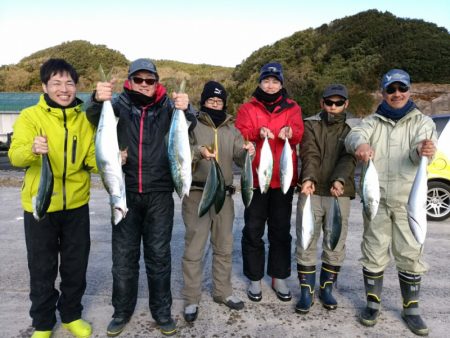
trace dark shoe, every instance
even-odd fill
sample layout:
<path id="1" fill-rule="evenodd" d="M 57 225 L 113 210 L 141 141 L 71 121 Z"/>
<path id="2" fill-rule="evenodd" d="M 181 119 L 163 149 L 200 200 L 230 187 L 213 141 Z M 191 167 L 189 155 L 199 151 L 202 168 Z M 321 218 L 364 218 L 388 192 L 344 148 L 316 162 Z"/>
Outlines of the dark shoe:
<path id="1" fill-rule="evenodd" d="M 109 324 L 107 328 L 107 336 L 110 337 L 115 337 L 119 335 L 123 330 L 128 322 L 129 322 L 129 318 L 113 318 Z"/>
<path id="2" fill-rule="evenodd" d="M 162 334 L 166 336 L 170 336 L 175 335 L 177 331 L 176 324 L 172 318 L 168 318 L 170 319 L 164 319 L 157 322 L 157 324 Z"/>
<path id="3" fill-rule="evenodd" d="M 380 314 L 380 310 L 367 307 L 365 307 L 362 312 L 361 311 L 359 318 L 362 325 L 370 327 L 373 326 L 377 323 L 378 318 Z"/>
<path id="4" fill-rule="evenodd" d="M 290 301 L 292 298 L 292 294 L 291 296 L 290 290 L 288 293 L 284 293 L 280 292 L 273 287 L 272 288 L 275 292 L 278 299 L 284 302 Z"/>
<path id="5" fill-rule="evenodd" d="M 186 310 L 189 306 L 185 308 L 184 317 L 185 321 L 189 323 L 191 323 L 195 321 L 197 319 L 198 315 L 198 305 L 197 307 L 196 305 L 195 312 L 188 312 L 187 314 Z"/>
<path id="6" fill-rule="evenodd" d="M 406 314 L 405 309 L 401 314 L 402 319 L 405 321 L 408 327 L 414 334 L 422 336 L 426 336 L 429 334 L 429 330 L 426 324 L 422 319 L 420 315 L 414 315 Z"/>
<path id="7" fill-rule="evenodd" d="M 228 299 L 223 300 L 219 298 L 213 298 L 214 302 L 225 305 L 229 308 L 233 310 L 240 310 L 244 308 L 244 302 L 240 300 L 235 297 L 227 297 L 231 299 L 226 300 Z M 260 299 L 261 301 L 261 296 Z"/>
<path id="8" fill-rule="evenodd" d="M 257 293 L 255 294 L 253 293 L 249 290 L 247 290 L 247 295 L 250 300 L 254 302 L 260 302 L 262 299 L 262 292 Z"/>

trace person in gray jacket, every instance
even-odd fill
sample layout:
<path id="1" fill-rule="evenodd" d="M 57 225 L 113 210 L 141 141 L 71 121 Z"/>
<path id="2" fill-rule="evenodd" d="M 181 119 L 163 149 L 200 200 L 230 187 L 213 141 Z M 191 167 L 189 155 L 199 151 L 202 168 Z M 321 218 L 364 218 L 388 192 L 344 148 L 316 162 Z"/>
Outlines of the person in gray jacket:
<path id="1" fill-rule="evenodd" d="M 345 243 L 347 235 L 350 206 L 350 201 L 355 195 L 354 175 L 356 160 L 354 156 L 346 151 L 344 141 L 351 128 L 349 114 L 346 110 L 349 104 L 347 88 L 341 84 L 331 84 L 325 88 L 320 104 L 322 110 L 317 114 L 304 120 L 305 129 L 300 149 L 302 167 L 299 187 L 301 191 L 298 201 L 297 212 L 297 267 L 301 291 L 301 295 L 295 309 L 297 313 L 304 314 L 308 313 L 314 301 L 314 292 L 316 279 L 317 245 L 321 232 L 323 229 L 322 262 L 320 277 L 319 299 L 326 309 L 333 310 L 337 308 L 337 302 L 332 294 L 332 289 L 345 256 Z M 311 202 L 314 219 L 314 235 L 308 248 L 301 248 L 303 206 L 308 195 L 311 195 Z M 341 215 L 341 234 L 335 247 L 330 247 L 329 241 L 331 233 L 328 222 L 332 217 L 332 205 L 337 197 Z"/>
<path id="2" fill-rule="evenodd" d="M 182 216 L 186 227 L 185 240 L 185 247 L 182 264 L 184 286 L 182 291 L 185 301 L 184 317 L 187 322 L 193 322 L 197 319 L 201 292 L 203 258 L 206 241 L 210 237 L 213 253 L 212 269 L 213 287 L 213 300 L 235 310 L 240 310 L 245 307 L 243 301 L 233 295 L 231 282 L 233 237 L 232 230 L 234 218 L 234 204 L 232 196 L 234 192 L 232 167 L 233 161 L 242 167 L 247 150 L 251 156 L 255 151 L 254 144 L 244 142 L 243 138 L 232 122 L 232 117 L 226 113 L 226 104 L 227 94 L 225 89 L 219 82 L 210 81 L 205 84 L 201 97 L 201 110 L 198 117 L 198 123 L 193 132 L 195 140 L 193 162 L 193 178 L 189 195 L 184 197 L 182 204 Z M 212 158 L 216 159 L 219 164 L 223 174 L 227 193 L 223 207 L 217 215 L 213 206 L 202 218 L 198 216 L 198 210 Z"/>
<path id="3" fill-rule="evenodd" d="M 381 307 L 381 296 L 384 271 L 390 260 L 390 252 L 392 252 L 397 268 L 403 302 L 402 317 L 411 331 L 418 335 L 427 335 L 429 330 L 419 313 L 419 298 L 421 275 L 425 273 L 427 268 L 422 259 L 423 246 L 416 241 L 409 227 L 406 207 L 408 199 L 421 156 L 426 156 L 431 160 L 436 151 L 436 130 L 432 119 L 421 112 L 411 99 L 411 83 L 409 74 L 402 69 L 392 69 L 382 76 L 381 87 L 383 100 L 374 114 L 367 117 L 357 126 L 351 130 L 345 141 L 347 150 L 355 155 L 358 160 L 366 162 L 371 158 L 378 173 L 380 189 L 380 201 L 377 214 L 371 221 L 363 213 L 364 225 L 363 239 L 361 244 L 363 272 L 367 301 L 367 305 L 360 314 L 360 322 L 367 326 L 375 325 L 379 316 Z"/>

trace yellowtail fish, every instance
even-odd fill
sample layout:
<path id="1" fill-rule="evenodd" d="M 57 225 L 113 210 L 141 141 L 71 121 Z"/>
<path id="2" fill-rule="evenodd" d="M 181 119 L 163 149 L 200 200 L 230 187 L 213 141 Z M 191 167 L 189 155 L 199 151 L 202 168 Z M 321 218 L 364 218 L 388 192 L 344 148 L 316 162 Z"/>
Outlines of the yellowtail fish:
<path id="1" fill-rule="evenodd" d="M 203 191 L 201 199 L 199 204 L 198 211 L 198 216 L 201 217 L 207 213 L 211 206 L 215 203 L 216 197 L 216 193 L 218 189 L 219 185 L 219 180 L 217 167 L 214 162 L 216 160 L 212 159 L 210 164 L 210 168 Z"/>
<path id="2" fill-rule="evenodd" d="M 301 241 L 301 245 L 302 249 L 306 250 L 310 246 L 314 233 L 314 218 L 312 210 L 311 201 L 311 195 L 309 194 L 306 198 L 304 206 L 302 212 L 302 218 Z"/>
<path id="3" fill-rule="evenodd" d="M 216 214 L 218 214 L 222 208 L 225 200 L 226 195 L 225 186 L 225 180 L 221 169 L 219 164 L 215 158 L 212 159 L 217 171 L 218 183 L 214 201 L 215 209 Z"/>
<path id="4" fill-rule="evenodd" d="M 422 156 L 420 162 L 412 187 L 409 196 L 407 205 L 408 221 L 410 229 L 414 237 L 419 244 L 423 245 L 426 237 L 427 227 L 426 206 L 428 186 L 427 185 L 427 170 L 428 160 L 426 156 Z"/>
<path id="5" fill-rule="evenodd" d="M 380 190 L 379 183 L 378 174 L 372 160 L 370 159 L 363 175 L 362 182 L 362 193 L 363 209 L 366 216 L 369 220 L 373 220 L 377 213 L 378 208 L 380 200 Z"/>
<path id="6" fill-rule="evenodd" d="M 293 174 L 292 148 L 287 138 L 286 137 L 285 142 L 280 159 L 280 182 L 282 193 L 286 194 L 290 187 L 292 182 Z"/>
<path id="7" fill-rule="evenodd" d="M 116 226 L 126 215 L 127 211 L 125 182 L 123 177 L 121 153 L 119 148 L 117 134 L 117 122 L 110 100 L 103 102 L 101 114 L 95 138 L 96 159 L 98 170 L 105 188 L 109 195 L 111 210 L 111 223 Z"/>
<path id="8" fill-rule="evenodd" d="M 265 137 L 261 151 L 260 157 L 260 161 L 259 166 L 257 171 L 258 175 L 258 180 L 260 188 L 261 193 L 266 193 L 269 188 L 271 180 L 273 168 L 273 157 L 271 149 L 267 137 Z"/>
<path id="9" fill-rule="evenodd" d="M 326 241 L 328 246 L 333 251 L 336 247 L 341 235 L 342 225 L 342 220 L 341 213 L 337 197 L 334 197 L 327 217 L 327 226 L 326 224 L 327 233 L 325 235 L 327 239 Z"/>
<path id="10" fill-rule="evenodd" d="M 246 208 L 250 205 L 253 195 L 253 180 L 252 161 L 251 156 L 250 156 L 248 151 L 246 151 L 244 166 L 242 169 L 241 176 L 241 192 L 244 205 Z"/>
<path id="11" fill-rule="evenodd" d="M 34 218 L 38 221 L 42 219 L 47 211 L 50 205 L 51 201 L 51 197 L 53 193 L 54 178 L 48 154 L 42 154 L 42 163 L 40 175 L 40 178 L 37 195 L 32 197 L 33 214 Z"/>

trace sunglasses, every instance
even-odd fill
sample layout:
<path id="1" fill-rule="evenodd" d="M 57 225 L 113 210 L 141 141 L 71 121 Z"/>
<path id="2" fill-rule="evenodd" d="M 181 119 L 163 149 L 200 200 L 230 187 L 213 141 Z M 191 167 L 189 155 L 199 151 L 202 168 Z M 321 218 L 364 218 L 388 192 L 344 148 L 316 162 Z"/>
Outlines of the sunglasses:
<path id="1" fill-rule="evenodd" d="M 152 78 L 148 79 L 146 79 L 138 77 L 132 77 L 133 82 L 137 84 L 142 84 L 144 82 L 148 85 L 154 85 L 157 81 L 157 80 Z"/>
<path id="2" fill-rule="evenodd" d="M 340 107 L 344 105 L 346 101 L 346 100 L 333 101 L 333 100 L 328 99 L 324 99 L 324 104 L 330 107 L 334 105 L 333 104 L 337 107 Z"/>
<path id="3" fill-rule="evenodd" d="M 392 94 L 396 92 L 397 90 L 403 93 L 407 92 L 409 89 L 409 87 L 405 85 L 397 85 L 399 86 L 389 85 L 385 90 L 386 93 L 388 94 Z"/>

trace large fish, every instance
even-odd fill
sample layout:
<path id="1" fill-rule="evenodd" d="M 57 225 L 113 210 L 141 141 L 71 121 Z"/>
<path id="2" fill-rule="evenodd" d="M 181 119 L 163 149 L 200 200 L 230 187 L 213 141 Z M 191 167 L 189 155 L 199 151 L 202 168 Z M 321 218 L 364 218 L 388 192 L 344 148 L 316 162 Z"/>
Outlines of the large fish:
<path id="1" fill-rule="evenodd" d="M 260 188 L 261 193 L 266 193 L 269 188 L 271 180 L 273 168 L 273 157 L 271 149 L 267 137 L 266 137 L 263 143 L 260 156 L 260 161 L 259 166 L 257 171 L 258 175 L 258 180 Z"/>
<path id="2" fill-rule="evenodd" d="M 188 124 L 186 120 L 184 112 L 178 109 L 174 109 L 169 132 L 168 143 L 168 155 L 171 173 L 177 195 L 182 199 L 184 195 L 189 196 L 189 192 L 192 181 L 192 161 L 188 131 Z M 184 80 L 181 85 L 180 92 L 184 92 Z"/>
<path id="3" fill-rule="evenodd" d="M 370 159 L 365 170 L 362 181 L 362 193 L 363 209 L 366 216 L 369 220 L 373 220 L 377 213 L 380 200 L 380 190 L 379 183 L 378 174 L 372 160 Z"/>
<path id="4" fill-rule="evenodd" d="M 327 236 L 327 246 L 333 251 L 336 247 L 341 235 L 342 225 L 342 220 L 341 213 L 337 197 L 334 197 L 327 217 L 327 223 L 326 227 L 327 231 L 326 238 Z"/>
<path id="5" fill-rule="evenodd" d="M 244 166 L 243 166 L 241 174 L 241 192 L 244 205 L 246 208 L 250 205 L 253 195 L 253 180 L 252 161 L 251 157 L 248 151 L 246 151 Z"/>
<path id="6" fill-rule="evenodd" d="M 42 219 L 47 211 L 50 205 L 51 201 L 51 197 L 53 193 L 54 178 L 49 158 L 47 154 L 42 154 L 42 163 L 40 175 L 40 178 L 37 195 L 32 197 L 33 214 L 34 218 L 38 221 Z"/>
<path id="7" fill-rule="evenodd" d="M 121 154 L 118 143 L 117 132 L 117 122 L 110 100 L 103 102 L 101 114 L 95 138 L 96 156 L 97 167 L 105 188 L 109 195 L 111 210 L 111 223 L 116 226 L 126 215 L 127 211 L 125 183 L 123 178 Z"/>
<path id="8" fill-rule="evenodd" d="M 218 181 L 217 190 L 215 196 L 215 202 L 214 200 L 216 214 L 218 214 L 222 208 L 225 200 L 226 195 L 225 184 L 225 180 L 221 169 L 219 164 L 214 157 L 212 160 L 213 161 L 215 166 L 216 166 Z"/>
<path id="9" fill-rule="evenodd" d="M 437 148 L 441 151 L 446 155 L 449 160 L 450 158 L 450 146 L 449 148 L 450 142 L 450 119 L 449 119 L 446 124 L 441 133 L 439 136 L 438 141 Z"/>
<path id="10" fill-rule="evenodd" d="M 419 244 L 423 245 L 426 236 L 427 228 L 426 206 L 427 196 L 427 170 L 428 160 L 426 156 L 422 156 L 409 196 L 407 205 L 408 223 L 414 237 Z"/>
<path id="11" fill-rule="evenodd" d="M 311 201 L 311 196 L 312 195 L 308 194 L 302 212 L 302 217 L 301 240 L 301 246 L 304 251 L 310 246 L 314 233 L 314 218 L 312 210 Z"/>
<path id="12" fill-rule="evenodd" d="M 284 194 L 286 194 L 290 187 L 292 182 L 293 174 L 292 149 L 287 138 L 286 137 L 285 142 L 280 159 L 280 179 L 281 189 Z"/>
<path id="13" fill-rule="evenodd" d="M 215 203 L 216 197 L 216 193 L 218 189 L 219 184 L 219 180 L 217 168 L 218 168 L 211 159 L 210 169 L 208 174 L 199 205 L 198 210 L 198 216 L 201 217 L 207 213 L 211 206 Z"/>

